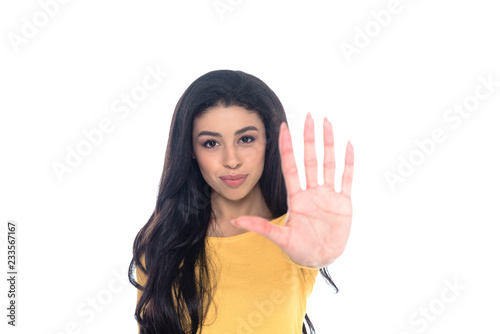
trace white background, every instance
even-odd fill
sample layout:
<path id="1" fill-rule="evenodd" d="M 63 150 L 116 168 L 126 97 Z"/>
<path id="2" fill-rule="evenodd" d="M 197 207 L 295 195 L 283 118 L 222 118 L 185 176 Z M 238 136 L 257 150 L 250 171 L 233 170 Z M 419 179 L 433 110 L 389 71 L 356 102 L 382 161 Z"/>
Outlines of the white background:
<path id="1" fill-rule="evenodd" d="M 322 164 L 322 119 L 326 115 L 333 124 L 336 148 L 338 192 L 348 139 L 354 146 L 355 162 L 352 195 L 354 213 L 351 234 L 345 253 L 328 269 L 340 292 L 336 295 L 320 274 L 308 303 L 308 313 L 319 333 L 495 333 L 499 331 L 499 271 L 498 214 L 500 90 L 498 86 L 455 129 L 442 118 L 448 109 L 474 95 L 480 76 L 500 82 L 499 13 L 492 0 L 457 1 L 401 0 L 399 10 L 379 32 L 372 30 L 368 45 L 361 47 L 359 30 L 378 28 L 372 12 L 387 9 L 391 1 L 296 1 L 232 0 L 231 9 L 219 15 L 211 1 L 71 1 L 61 5 L 49 20 L 19 46 L 12 42 L 13 36 L 22 36 L 26 21 L 44 23 L 40 1 L 4 1 L 0 6 L 1 47 L 0 78 L 1 137 L 0 209 L 2 262 L 6 262 L 7 220 L 18 222 L 18 328 L 6 326 L 7 282 L 0 283 L 2 332 L 15 333 L 137 333 L 134 311 L 137 291 L 126 279 L 135 234 L 146 223 L 154 208 L 173 110 L 182 93 L 193 80 L 212 69 L 242 70 L 261 78 L 277 93 L 287 112 L 303 188 L 305 184 L 302 135 L 306 112 L 311 112 L 316 124 L 318 160 Z M 64 163 L 69 150 L 86 139 L 82 132 L 94 129 L 107 117 L 115 126 L 80 164 L 59 180 L 51 164 Z M 112 103 L 141 83 L 148 66 L 170 73 L 124 120 L 112 111 Z M 436 144 L 432 152 L 391 190 L 385 173 L 398 173 L 400 159 L 418 155 L 416 142 L 431 138 L 434 129 L 442 128 L 447 140 Z M 341 50 L 342 42 L 354 46 L 357 38 L 358 52 L 348 57 Z M 461 286 L 455 294 L 447 288 L 447 281 Z M 88 302 L 97 297 L 98 312 Z"/>

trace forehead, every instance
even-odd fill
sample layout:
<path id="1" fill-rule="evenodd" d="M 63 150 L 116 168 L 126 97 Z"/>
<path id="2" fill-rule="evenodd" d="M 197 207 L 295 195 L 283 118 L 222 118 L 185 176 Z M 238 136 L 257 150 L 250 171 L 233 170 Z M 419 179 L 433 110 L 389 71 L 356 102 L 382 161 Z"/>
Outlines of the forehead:
<path id="1" fill-rule="evenodd" d="M 256 126 L 259 130 L 263 130 L 264 125 L 257 112 L 256 111 L 248 110 L 239 106 L 232 106 L 228 107 L 217 106 L 208 109 L 193 120 L 193 131 L 202 130 L 219 130 L 223 131 L 225 129 L 231 130 L 236 128 L 240 128 L 244 126 L 252 125 Z"/>

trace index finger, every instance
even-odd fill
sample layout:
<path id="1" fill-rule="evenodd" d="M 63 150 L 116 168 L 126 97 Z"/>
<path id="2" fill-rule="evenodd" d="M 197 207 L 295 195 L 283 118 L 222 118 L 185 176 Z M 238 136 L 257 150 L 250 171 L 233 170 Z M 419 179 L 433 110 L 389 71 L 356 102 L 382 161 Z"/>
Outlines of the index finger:
<path id="1" fill-rule="evenodd" d="M 290 198 L 301 190 L 297 167 L 294 156 L 292 144 L 291 135 L 289 130 L 285 122 L 282 122 L 280 127 L 279 144 L 279 148 L 281 156 L 282 168 L 287 189 L 288 197 Z"/>

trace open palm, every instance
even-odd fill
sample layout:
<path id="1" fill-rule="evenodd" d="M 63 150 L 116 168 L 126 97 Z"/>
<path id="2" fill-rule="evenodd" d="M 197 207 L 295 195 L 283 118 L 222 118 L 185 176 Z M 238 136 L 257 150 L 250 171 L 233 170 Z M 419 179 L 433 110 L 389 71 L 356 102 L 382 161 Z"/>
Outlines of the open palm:
<path id="1" fill-rule="evenodd" d="M 304 130 L 304 161 L 307 187 L 305 191 L 300 187 L 299 176 L 294 156 L 290 132 L 286 124 L 282 123 L 280 128 L 279 145 L 283 172 L 287 190 L 288 211 L 284 226 L 274 225 L 266 219 L 255 216 L 241 216 L 231 222 L 235 225 L 266 237 L 280 247 L 292 261 L 300 265 L 313 268 L 321 268 L 330 264 L 343 253 L 349 236 L 352 218 L 351 190 L 352 182 L 354 158 L 353 148 L 350 142 L 347 143 L 344 171 L 342 178 L 341 192 L 336 192 L 334 188 L 335 170 L 334 143 L 332 125 L 325 117 L 323 125 L 324 143 L 324 185 L 318 185 L 318 167 L 315 146 L 314 122 L 309 112 L 306 118 Z"/>

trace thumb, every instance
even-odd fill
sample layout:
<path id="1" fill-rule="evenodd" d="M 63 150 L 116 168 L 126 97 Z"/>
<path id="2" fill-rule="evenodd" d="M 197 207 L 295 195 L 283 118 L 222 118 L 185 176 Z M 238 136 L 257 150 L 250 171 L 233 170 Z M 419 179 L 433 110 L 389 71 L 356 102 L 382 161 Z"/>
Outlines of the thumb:
<path id="1" fill-rule="evenodd" d="M 286 249 L 286 240 L 287 228 L 285 227 L 273 224 L 269 220 L 256 216 L 241 216 L 237 218 L 232 220 L 230 224 L 255 233 L 265 237 L 276 244 L 282 249 Z"/>

